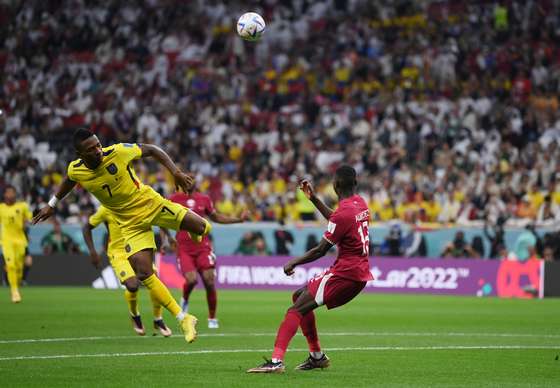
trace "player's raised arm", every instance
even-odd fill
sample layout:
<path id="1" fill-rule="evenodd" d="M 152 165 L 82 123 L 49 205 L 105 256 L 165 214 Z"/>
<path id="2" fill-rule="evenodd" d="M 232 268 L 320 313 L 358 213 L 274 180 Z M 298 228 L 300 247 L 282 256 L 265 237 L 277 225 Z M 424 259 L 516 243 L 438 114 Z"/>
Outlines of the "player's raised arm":
<path id="1" fill-rule="evenodd" d="M 49 200 L 48 205 L 39 210 L 39 211 L 35 216 L 32 221 L 33 225 L 46 220 L 54 214 L 54 210 L 58 202 L 67 196 L 73 189 L 76 185 L 76 182 L 72 181 L 67 177 L 65 177 L 60 186 L 56 194 Z"/>
<path id="2" fill-rule="evenodd" d="M 300 188 L 306 196 L 328 221 L 334 211 L 326 205 L 320 198 L 316 196 L 314 189 L 310 182 L 307 180 L 303 180 L 300 184 Z"/>
<path id="3" fill-rule="evenodd" d="M 318 245 L 306 252 L 303 256 L 290 260 L 284 267 L 284 271 L 286 275 L 292 275 L 296 266 L 312 262 L 322 257 L 332 248 L 333 244 L 332 244 L 324 238 L 322 238 Z"/>
<path id="4" fill-rule="evenodd" d="M 229 224 L 242 223 L 250 219 L 250 215 L 248 211 L 243 211 L 239 217 L 231 216 L 215 211 L 208 215 L 211 221 L 216 223 L 223 224 Z"/>
<path id="5" fill-rule="evenodd" d="M 160 147 L 150 144 L 139 144 L 142 152 L 142 157 L 152 157 L 169 170 L 173 176 L 175 181 L 176 188 L 180 188 L 186 193 L 192 186 L 194 182 L 193 177 L 181 171 L 165 151 L 163 151 Z"/>

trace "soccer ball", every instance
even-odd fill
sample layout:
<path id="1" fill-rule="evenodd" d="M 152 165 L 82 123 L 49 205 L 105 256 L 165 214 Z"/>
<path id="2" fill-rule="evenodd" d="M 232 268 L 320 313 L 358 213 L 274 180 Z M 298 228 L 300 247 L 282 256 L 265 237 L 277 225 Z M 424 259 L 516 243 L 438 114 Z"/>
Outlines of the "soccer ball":
<path id="1" fill-rule="evenodd" d="M 245 40 L 252 41 L 257 41 L 261 36 L 265 29 L 265 22 L 263 18 L 258 14 L 254 12 L 249 12 L 244 14 L 238 19 L 237 26 L 237 32 L 239 36 Z"/>

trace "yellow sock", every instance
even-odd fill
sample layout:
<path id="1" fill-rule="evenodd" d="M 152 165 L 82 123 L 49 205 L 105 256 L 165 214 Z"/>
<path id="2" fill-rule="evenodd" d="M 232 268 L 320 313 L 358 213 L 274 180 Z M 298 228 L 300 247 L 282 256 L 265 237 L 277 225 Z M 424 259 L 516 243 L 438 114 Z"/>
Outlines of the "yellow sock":
<path id="1" fill-rule="evenodd" d="M 134 292 L 130 292 L 129 290 L 125 289 L 124 295 L 130 312 L 133 316 L 137 316 L 139 315 L 138 304 L 138 291 Z"/>
<path id="2" fill-rule="evenodd" d="M 162 314 L 163 308 L 162 306 L 151 292 L 150 295 L 152 303 L 153 311 L 153 315 L 154 319 L 158 319 L 162 318 Z"/>
<path id="3" fill-rule="evenodd" d="M 180 307 L 171 294 L 167 288 L 154 273 L 142 282 L 149 291 L 152 298 L 165 308 L 172 314 L 180 320 L 182 320 L 184 316 Z"/>
<path id="4" fill-rule="evenodd" d="M 18 285 L 20 285 L 23 279 L 23 265 L 19 266 L 18 265 L 17 272 Z"/>
<path id="5" fill-rule="evenodd" d="M 14 291 L 18 291 L 19 287 L 19 282 L 18 271 L 16 267 L 10 266 L 8 267 L 7 268 L 7 276 L 11 291 L 14 292 Z"/>

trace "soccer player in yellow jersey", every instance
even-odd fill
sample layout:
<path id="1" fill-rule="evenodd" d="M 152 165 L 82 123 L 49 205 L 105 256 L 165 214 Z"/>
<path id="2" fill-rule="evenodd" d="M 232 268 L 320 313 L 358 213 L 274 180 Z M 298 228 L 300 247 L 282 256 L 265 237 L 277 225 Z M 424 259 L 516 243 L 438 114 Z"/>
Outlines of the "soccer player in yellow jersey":
<path id="1" fill-rule="evenodd" d="M 13 186 L 9 186 L 5 189 L 4 198 L 5 202 L 0 205 L 1 243 L 8 280 L 10 286 L 12 302 L 17 303 L 21 302 L 21 296 L 19 292 L 19 285 L 22 279 L 25 256 L 28 243 L 26 229 L 26 222 L 31 221 L 32 215 L 26 202 L 16 202 L 16 191 Z"/>
<path id="2" fill-rule="evenodd" d="M 167 288 L 154 273 L 153 268 L 155 241 L 152 229 L 153 225 L 175 230 L 184 230 L 190 233 L 195 240 L 199 241 L 210 232 L 211 227 L 208 221 L 180 205 L 165 199 L 150 187 L 142 184 L 135 173 L 132 162 L 140 158 L 152 157 L 168 169 L 174 178 L 176 185 L 186 192 L 193 185 L 193 178 L 180 170 L 165 152 L 157 146 L 148 144 L 117 144 L 103 148 L 96 135 L 86 129 L 80 128 L 73 134 L 73 144 L 79 158 L 69 164 L 67 174 L 56 193 L 49 201 L 48 205 L 42 208 L 33 219 L 34 224 L 47 219 L 54 214 L 57 202 L 65 197 L 78 184 L 95 196 L 111 212 L 119 226 L 124 239 L 125 252 L 138 278 L 146 287 L 154 298 L 177 318 L 184 333 L 186 341 L 190 343 L 196 339 L 196 317 L 183 312 Z"/>
<path id="3" fill-rule="evenodd" d="M 107 254 L 111 265 L 120 282 L 125 286 L 125 299 L 127 302 L 134 331 L 139 335 L 145 335 L 145 330 L 140 315 L 138 307 L 138 290 L 140 283 L 133 270 L 126 256 L 125 249 L 124 239 L 118 226 L 114 218 L 109 210 L 101 205 L 98 210 L 90 217 L 88 222 L 82 229 L 84 239 L 88 247 L 92 263 L 96 268 L 100 268 L 101 263 L 101 259 L 94 245 L 92 234 L 92 230 L 104 222 L 108 232 L 108 239 Z M 167 337 L 171 336 L 172 332 L 165 324 L 162 317 L 162 306 L 151 294 L 152 300 L 154 319 L 154 329 L 159 331 L 163 336 Z"/>

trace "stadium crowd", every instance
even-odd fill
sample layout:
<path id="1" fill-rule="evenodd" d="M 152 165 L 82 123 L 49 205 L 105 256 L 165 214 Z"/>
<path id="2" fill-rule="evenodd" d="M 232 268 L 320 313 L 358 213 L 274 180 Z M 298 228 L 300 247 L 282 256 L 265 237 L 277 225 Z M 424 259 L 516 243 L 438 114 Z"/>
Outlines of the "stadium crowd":
<path id="1" fill-rule="evenodd" d="M 558 113 L 560 82 L 560 1 L 455 1 L 267 0 L 250 2 L 252 6 L 234 1 L 129 1 L 47 0 L 39 2 L 0 2 L 0 189 L 11 183 L 36 208 L 47 200 L 62 178 L 67 162 L 74 158 L 70 140 L 73 130 L 81 125 L 93 129 L 105 145 L 117 142 L 151 142 L 161 146 L 186 169 L 196 173 L 199 188 L 209 193 L 220 211 L 233 214 L 249 206 L 256 220 L 314 220 L 313 208 L 296 188 L 299 178 L 310 177 L 321 194 L 334 201 L 334 193 L 327 183 L 334 168 L 343 161 L 352 164 L 360 173 L 361 191 L 369 200 L 374 219 L 468 224 L 487 222 L 554 224 L 560 220 L 560 117 Z M 269 25 L 259 43 L 243 42 L 235 33 L 235 18 L 249 8 L 261 13 Z M 68 222 L 78 221 L 93 208 L 92 197 L 78 190 L 58 214 Z M 139 167 L 144 182 L 169 195 L 170 177 L 149 163 Z"/>

